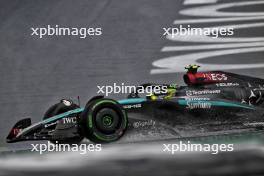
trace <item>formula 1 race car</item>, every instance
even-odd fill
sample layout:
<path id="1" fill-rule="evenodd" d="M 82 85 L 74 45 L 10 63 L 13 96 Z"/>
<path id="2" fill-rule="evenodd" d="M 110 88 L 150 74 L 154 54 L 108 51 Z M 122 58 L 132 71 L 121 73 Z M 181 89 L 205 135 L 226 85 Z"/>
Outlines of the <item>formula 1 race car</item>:
<path id="1" fill-rule="evenodd" d="M 197 72 L 199 66 L 195 65 L 186 66 L 187 72 L 184 76 L 185 86 L 167 85 L 167 93 L 159 94 L 154 93 L 141 97 L 138 91 L 133 92 L 125 99 L 117 101 L 99 96 L 92 98 L 83 109 L 70 100 L 64 99 L 49 108 L 40 122 L 32 124 L 29 118 L 18 121 L 11 130 L 7 138 L 7 143 L 29 140 L 48 140 L 53 142 L 57 141 L 61 143 L 78 143 L 85 137 L 94 142 L 99 143 L 104 143 L 116 141 L 124 135 L 132 118 L 140 120 L 146 120 L 153 119 L 158 123 L 163 124 L 177 130 L 179 132 L 184 132 L 179 136 L 212 135 L 224 132 L 250 131 L 261 130 L 264 125 L 264 80 L 257 78 L 219 71 L 203 72 Z M 165 86 L 156 84 L 144 84 L 143 87 L 152 86 Z"/>

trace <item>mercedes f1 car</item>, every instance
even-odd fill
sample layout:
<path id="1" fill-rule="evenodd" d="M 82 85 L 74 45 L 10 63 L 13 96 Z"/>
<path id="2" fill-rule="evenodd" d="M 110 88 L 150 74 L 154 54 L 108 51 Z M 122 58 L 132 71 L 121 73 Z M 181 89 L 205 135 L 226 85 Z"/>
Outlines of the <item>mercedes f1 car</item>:
<path id="1" fill-rule="evenodd" d="M 139 119 L 154 119 L 157 123 L 164 124 L 171 127 L 184 134 L 192 134 L 193 136 L 201 134 L 214 134 L 225 131 L 261 130 L 264 125 L 264 80 L 257 78 L 219 71 L 199 72 L 197 70 L 199 66 L 195 65 L 191 65 L 185 68 L 189 71 L 183 76 L 186 86 L 166 85 L 168 90 L 166 94 L 153 94 L 142 97 L 137 91 L 133 92 L 125 99 L 118 101 L 101 96 L 97 96 L 88 101 L 85 107 L 83 108 L 71 101 L 64 99 L 49 108 L 40 122 L 31 125 L 31 118 L 23 119 L 17 122 L 11 130 L 7 138 L 7 143 L 29 140 L 42 140 L 57 141 L 61 143 L 78 143 L 85 137 L 94 142 L 99 143 L 113 142 L 119 139 L 125 134 L 132 117 Z M 144 84 L 144 86 L 162 86 L 155 84 Z"/>

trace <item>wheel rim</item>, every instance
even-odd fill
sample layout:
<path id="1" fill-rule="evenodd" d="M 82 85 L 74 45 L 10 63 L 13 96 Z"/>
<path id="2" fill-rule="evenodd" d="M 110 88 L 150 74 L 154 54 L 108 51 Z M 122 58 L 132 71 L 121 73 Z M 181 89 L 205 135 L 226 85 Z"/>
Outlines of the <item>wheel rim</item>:
<path id="1" fill-rule="evenodd" d="M 111 134 L 115 133 L 116 130 L 119 129 L 120 125 L 120 118 L 117 112 L 114 110 L 110 108 L 102 108 L 96 113 L 95 120 L 95 124 L 98 130 L 103 133 L 106 134 Z"/>
<path id="2" fill-rule="evenodd" d="M 103 125 L 107 126 L 111 126 L 111 125 L 113 122 L 113 117 L 109 115 L 105 115 L 102 120 L 103 121 Z"/>

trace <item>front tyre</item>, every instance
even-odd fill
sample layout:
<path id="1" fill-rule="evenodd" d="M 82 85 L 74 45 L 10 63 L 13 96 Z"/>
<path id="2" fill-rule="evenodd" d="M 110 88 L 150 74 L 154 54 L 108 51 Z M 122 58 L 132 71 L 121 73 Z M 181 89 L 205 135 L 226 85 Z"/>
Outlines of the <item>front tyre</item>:
<path id="1" fill-rule="evenodd" d="M 115 141 L 122 137 L 127 128 L 128 120 L 126 112 L 119 104 L 119 103 L 112 99 L 100 98 L 88 103 L 81 115 L 82 129 L 83 127 L 84 134 L 88 139 L 94 142 L 99 143 L 106 143 Z"/>

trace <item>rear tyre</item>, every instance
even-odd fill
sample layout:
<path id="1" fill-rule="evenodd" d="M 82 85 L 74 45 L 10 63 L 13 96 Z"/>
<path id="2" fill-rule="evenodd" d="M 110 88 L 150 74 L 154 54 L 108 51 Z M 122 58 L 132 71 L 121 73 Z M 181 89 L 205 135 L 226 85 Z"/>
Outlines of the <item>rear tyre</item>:
<path id="1" fill-rule="evenodd" d="M 128 120 L 126 112 L 119 104 L 119 103 L 111 99 L 102 98 L 92 101 L 88 102 L 84 110 L 81 115 L 81 122 L 84 135 L 90 140 L 96 143 L 107 143 L 115 141 L 122 137 L 125 132 L 127 128 Z"/>

